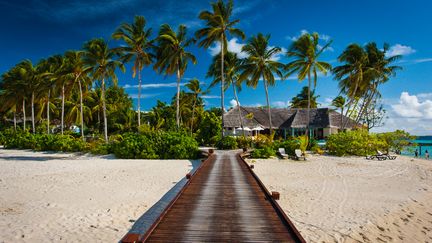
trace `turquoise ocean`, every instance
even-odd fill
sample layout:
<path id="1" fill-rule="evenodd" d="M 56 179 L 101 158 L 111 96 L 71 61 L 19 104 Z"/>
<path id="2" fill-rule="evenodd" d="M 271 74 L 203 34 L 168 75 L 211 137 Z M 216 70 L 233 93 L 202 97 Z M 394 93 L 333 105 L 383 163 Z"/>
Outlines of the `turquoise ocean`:
<path id="1" fill-rule="evenodd" d="M 419 136 L 414 140 L 412 140 L 413 143 L 420 144 L 424 144 L 427 146 L 411 146 L 407 147 L 402 151 L 402 155 L 413 157 L 414 157 L 414 153 L 415 149 L 418 149 L 419 153 L 419 157 L 425 158 L 425 151 L 428 150 L 431 158 L 432 156 L 432 136 Z"/>

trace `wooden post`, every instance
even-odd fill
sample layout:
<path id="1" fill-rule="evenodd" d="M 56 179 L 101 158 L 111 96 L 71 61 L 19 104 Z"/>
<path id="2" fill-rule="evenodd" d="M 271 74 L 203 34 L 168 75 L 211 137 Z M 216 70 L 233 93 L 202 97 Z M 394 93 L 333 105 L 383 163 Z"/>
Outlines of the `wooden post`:
<path id="1" fill-rule="evenodd" d="M 270 192 L 272 193 L 272 198 L 275 200 L 279 200 L 280 198 L 280 193 L 275 191 Z"/>

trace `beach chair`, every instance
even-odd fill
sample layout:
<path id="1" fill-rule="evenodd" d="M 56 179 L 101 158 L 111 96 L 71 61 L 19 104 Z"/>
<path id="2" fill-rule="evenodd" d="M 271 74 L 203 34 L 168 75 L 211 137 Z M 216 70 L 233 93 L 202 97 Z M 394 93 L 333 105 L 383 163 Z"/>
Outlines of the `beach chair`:
<path id="1" fill-rule="evenodd" d="M 392 156 L 388 154 L 390 153 L 382 153 L 382 152 L 378 150 L 377 152 L 380 156 L 384 156 L 388 158 L 386 159 L 392 160 L 394 160 L 398 157 L 396 156 Z"/>
<path id="2" fill-rule="evenodd" d="M 300 149 L 296 149 L 295 152 L 295 157 L 293 157 L 297 160 L 301 160 L 300 159 L 306 160 L 306 158 Z"/>
<path id="3" fill-rule="evenodd" d="M 367 161 L 368 160 L 372 160 L 376 159 L 380 161 L 385 160 L 388 158 L 388 157 L 381 152 L 379 151 L 378 150 L 376 155 L 366 156 Z"/>
<path id="4" fill-rule="evenodd" d="M 288 154 L 286 154 L 286 152 L 284 148 L 279 148 L 278 151 L 277 155 L 278 154 L 282 159 L 286 159 L 288 158 Z"/>

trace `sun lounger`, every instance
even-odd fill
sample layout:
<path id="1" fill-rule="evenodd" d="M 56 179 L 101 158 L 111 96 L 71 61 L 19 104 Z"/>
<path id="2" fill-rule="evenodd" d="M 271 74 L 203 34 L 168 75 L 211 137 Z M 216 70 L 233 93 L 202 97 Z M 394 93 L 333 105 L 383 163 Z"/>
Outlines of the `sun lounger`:
<path id="1" fill-rule="evenodd" d="M 382 152 L 378 150 L 379 151 L 377 151 L 380 156 L 385 156 L 390 160 L 394 160 L 398 157 L 396 156 L 392 156 L 387 153 L 382 153 Z"/>
<path id="2" fill-rule="evenodd" d="M 282 159 L 286 159 L 288 158 L 288 154 L 286 154 L 286 152 L 284 148 L 279 148 L 278 151 L 277 155 L 278 154 Z"/>
<path id="3" fill-rule="evenodd" d="M 305 156 L 304 155 L 300 149 L 296 149 L 295 152 L 295 158 L 296 160 L 300 160 L 301 159 L 306 160 Z"/>
<path id="4" fill-rule="evenodd" d="M 367 161 L 368 160 L 372 160 L 376 159 L 380 161 L 389 159 L 392 160 L 393 160 L 397 157 L 395 156 L 391 156 L 387 154 L 382 153 L 381 151 L 377 151 L 377 154 L 376 155 L 366 156 Z"/>

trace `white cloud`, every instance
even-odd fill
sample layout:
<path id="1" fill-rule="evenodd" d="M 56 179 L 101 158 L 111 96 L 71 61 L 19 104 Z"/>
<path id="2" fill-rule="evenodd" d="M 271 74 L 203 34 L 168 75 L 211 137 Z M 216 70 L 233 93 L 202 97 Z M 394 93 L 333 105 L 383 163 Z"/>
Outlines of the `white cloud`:
<path id="1" fill-rule="evenodd" d="M 298 35 L 294 36 L 286 36 L 286 39 L 291 41 L 295 41 L 301 36 L 305 34 L 310 33 L 308 30 L 304 29 L 302 29 L 299 33 Z M 320 39 L 324 41 L 329 41 L 331 38 L 332 37 L 326 34 L 319 34 L 319 39 Z"/>
<path id="2" fill-rule="evenodd" d="M 154 94 L 141 94 L 141 99 L 150 98 L 155 97 L 161 95 L 158 93 Z M 129 96 L 133 99 L 138 99 L 138 94 L 130 94 Z"/>
<path id="3" fill-rule="evenodd" d="M 395 104 L 391 106 L 396 114 L 402 117 L 409 118 L 415 118 L 432 119 L 432 100 L 427 99 L 423 101 L 419 101 L 418 97 L 415 95 L 411 95 L 407 92 L 402 92 L 400 97 L 399 104 Z M 432 130 L 432 124 L 431 127 Z"/>
<path id="4" fill-rule="evenodd" d="M 387 57 L 389 57 L 397 55 L 408 55 L 416 52 L 416 50 L 409 46 L 407 46 L 399 44 L 394 44 L 396 45 L 391 46 L 389 50 L 386 54 Z"/>
<path id="5" fill-rule="evenodd" d="M 230 107 L 237 107 L 237 103 L 235 99 L 231 99 L 229 103 L 230 103 Z M 241 106 L 240 102 L 239 103 Z"/>
<path id="6" fill-rule="evenodd" d="M 159 83 L 143 84 L 141 85 L 142 89 L 162 88 L 170 88 L 177 87 L 177 83 L 175 82 L 171 83 Z M 123 88 L 128 89 L 134 88 L 138 88 L 140 86 L 136 85 L 131 85 L 127 84 L 123 86 Z M 180 86 L 183 86 L 187 83 L 180 83 Z"/>
<path id="7" fill-rule="evenodd" d="M 290 103 L 288 100 L 287 102 L 281 101 L 274 101 L 276 102 L 272 102 L 272 107 L 281 108 L 287 108 L 290 104 Z"/>
<path id="8" fill-rule="evenodd" d="M 236 53 L 239 58 L 246 58 L 247 56 L 247 54 L 241 51 L 243 46 L 246 44 L 239 43 L 237 38 L 232 38 L 232 39 L 228 41 L 228 51 L 235 53 Z M 215 56 L 220 53 L 221 47 L 221 46 L 220 42 L 216 42 L 216 44 L 209 48 L 210 54 L 213 56 Z"/>
<path id="9" fill-rule="evenodd" d="M 271 60 L 275 61 L 279 61 L 285 54 L 287 51 L 287 49 L 282 47 L 280 52 L 279 52 L 275 54 L 271 57 Z M 269 49 L 274 48 L 274 46 L 269 46 Z"/>
<path id="10" fill-rule="evenodd" d="M 425 58 L 421 59 L 415 59 L 414 62 L 417 63 L 432 62 L 432 58 Z"/>
<path id="11" fill-rule="evenodd" d="M 330 46 L 328 46 L 323 52 L 329 51 L 330 52 L 334 52 L 334 48 Z M 318 44 L 317 46 L 319 51 L 320 50 L 324 47 L 323 46 Z"/>
<path id="12" fill-rule="evenodd" d="M 220 99 L 221 97 L 222 96 L 212 95 L 205 95 L 201 96 L 202 98 L 207 99 Z"/>

